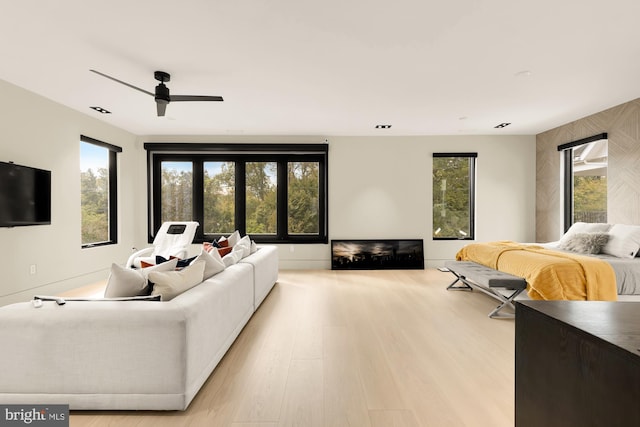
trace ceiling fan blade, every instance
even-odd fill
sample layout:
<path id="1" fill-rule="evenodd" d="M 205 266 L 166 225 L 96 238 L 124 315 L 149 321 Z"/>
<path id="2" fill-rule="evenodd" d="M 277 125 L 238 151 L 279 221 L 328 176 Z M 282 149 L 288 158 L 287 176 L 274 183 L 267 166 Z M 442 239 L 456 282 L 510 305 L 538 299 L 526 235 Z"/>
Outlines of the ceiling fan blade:
<path id="1" fill-rule="evenodd" d="M 139 91 L 152 96 L 156 96 L 154 94 L 150 92 L 132 85 L 123 81 L 119 80 L 115 78 L 100 72 L 92 69 L 88 70 L 90 71 L 97 74 L 102 76 L 119 83 L 131 88 Z"/>
<path id="2" fill-rule="evenodd" d="M 167 105 L 167 103 L 161 102 L 157 102 L 157 115 L 158 117 L 162 117 L 165 116 L 166 109 Z"/>
<path id="3" fill-rule="evenodd" d="M 189 101 L 223 101 L 223 98 L 220 96 L 207 96 L 187 95 L 170 95 L 170 102 Z"/>

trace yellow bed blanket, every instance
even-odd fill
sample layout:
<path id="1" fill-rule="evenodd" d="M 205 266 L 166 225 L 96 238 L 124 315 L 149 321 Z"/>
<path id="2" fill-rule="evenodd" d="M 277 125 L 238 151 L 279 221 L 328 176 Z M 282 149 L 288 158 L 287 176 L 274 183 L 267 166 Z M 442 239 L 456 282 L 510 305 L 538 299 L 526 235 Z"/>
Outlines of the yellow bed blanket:
<path id="1" fill-rule="evenodd" d="M 532 299 L 545 300 L 604 300 L 613 301 L 617 299 L 617 292 L 615 272 L 607 262 L 593 257 L 551 250 L 535 245 L 528 245 L 507 241 L 469 244 L 461 249 L 456 256 L 456 260 L 471 261 L 523 278 L 527 281 L 527 292 Z"/>

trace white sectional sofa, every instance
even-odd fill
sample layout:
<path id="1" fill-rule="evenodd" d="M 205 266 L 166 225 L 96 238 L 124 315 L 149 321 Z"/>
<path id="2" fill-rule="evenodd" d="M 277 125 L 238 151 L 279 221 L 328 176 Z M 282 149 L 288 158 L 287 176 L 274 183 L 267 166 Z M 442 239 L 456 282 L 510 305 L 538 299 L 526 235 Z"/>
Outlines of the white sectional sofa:
<path id="1" fill-rule="evenodd" d="M 0 401 L 4 404 L 69 404 L 73 410 L 185 410 L 189 404 L 276 282 L 278 273 L 277 248 L 264 245 L 252 254 L 168 301 L 68 301 L 63 306 L 49 300 L 37 309 L 31 302 L 19 303 L 0 308 L 0 365 L 3 371 L 0 377 Z"/>

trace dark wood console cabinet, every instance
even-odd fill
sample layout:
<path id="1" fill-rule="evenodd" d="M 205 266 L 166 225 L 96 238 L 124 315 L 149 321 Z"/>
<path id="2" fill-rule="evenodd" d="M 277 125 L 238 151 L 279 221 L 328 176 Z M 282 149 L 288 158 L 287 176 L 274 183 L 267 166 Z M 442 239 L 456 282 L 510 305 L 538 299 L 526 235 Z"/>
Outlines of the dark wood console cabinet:
<path id="1" fill-rule="evenodd" d="M 521 301 L 516 303 L 515 348 L 515 427 L 551 427 L 592 426 L 596 427 L 640 426 L 640 302 L 545 301 Z"/>

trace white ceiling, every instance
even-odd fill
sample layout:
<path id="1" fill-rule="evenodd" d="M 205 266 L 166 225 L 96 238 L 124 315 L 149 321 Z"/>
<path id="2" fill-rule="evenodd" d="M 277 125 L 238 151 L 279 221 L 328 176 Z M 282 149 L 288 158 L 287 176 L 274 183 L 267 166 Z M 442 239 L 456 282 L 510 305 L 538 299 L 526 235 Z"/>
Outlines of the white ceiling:
<path id="1" fill-rule="evenodd" d="M 356 135 L 535 134 L 616 105 L 640 97 L 640 0 L 394 0 L 227 0 L 111 0 L 107 1 L 85 0 L 0 0 L 0 78 L 138 135 Z M 166 117 L 158 118 L 152 97 L 89 72 L 92 68 L 152 92 L 157 83 L 152 76 L 155 69 L 171 73 L 170 87 L 172 94 L 224 96 L 224 102 L 170 103 Z M 100 105 L 113 113 L 103 116 L 88 107 Z M 375 124 L 392 124 L 392 129 L 375 130 Z M 493 129 L 501 122 L 513 123 L 504 129 Z"/>

